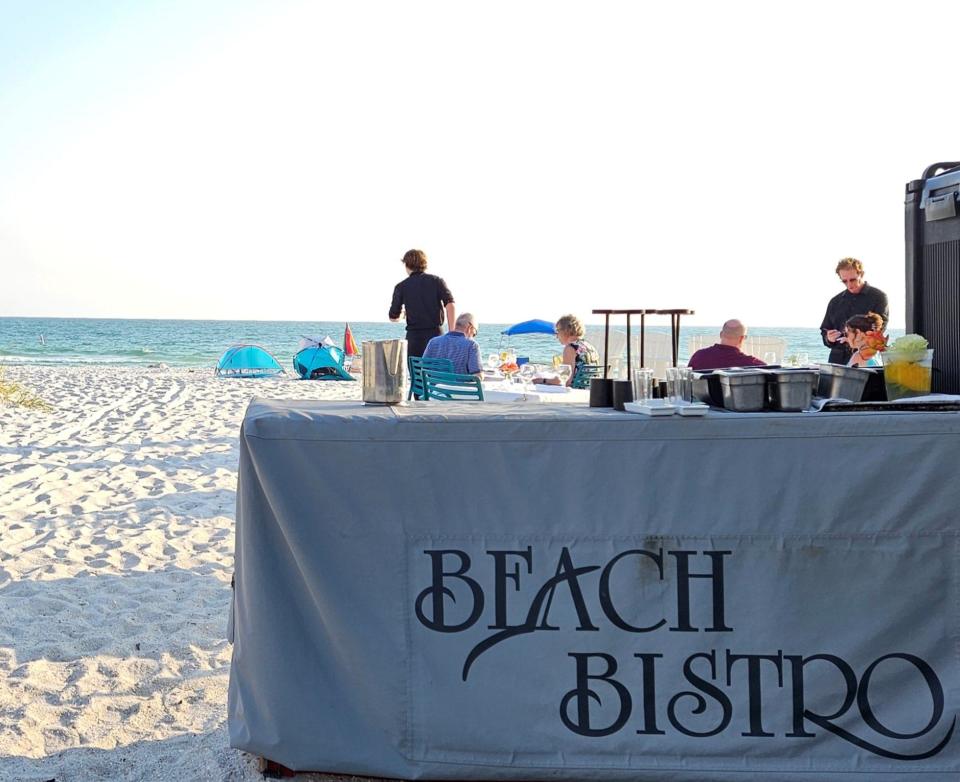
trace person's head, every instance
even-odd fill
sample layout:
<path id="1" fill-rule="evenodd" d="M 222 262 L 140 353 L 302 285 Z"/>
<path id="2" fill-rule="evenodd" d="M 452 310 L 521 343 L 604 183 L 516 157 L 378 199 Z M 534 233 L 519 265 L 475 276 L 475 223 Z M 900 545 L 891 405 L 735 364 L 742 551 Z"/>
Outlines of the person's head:
<path id="1" fill-rule="evenodd" d="M 848 344 L 854 348 L 859 348 L 863 344 L 864 334 L 870 331 L 881 331 L 883 324 L 881 316 L 872 312 L 866 314 L 856 315 L 848 319 L 845 323 L 844 333 Z"/>
<path id="2" fill-rule="evenodd" d="M 402 260 L 409 274 L 426 271 L 427 266 L 427 256 L 422 250 L 412 249 L 405 253 Z"/>
<path id="3" fill-rule="evenodd" d="M 747 333 L 747 329 L 742 322 L 736 319 L 730 319 L 723 324 L 720 334 L 720 343 L 726 345 L 733 346 L 738 348 L 742 345 Z"/>
<path id="4" fill-rule="evenodd" d="M 463 333 L 469 337 L 476 337 L 478 330 L 477 322 L 474 316 L 470 313 L 461 313 L 456 320 L 454 330 Z"/>
<path id="5" fill-rule="evenodd" d="M 836 267 L 836 272 L 841 281 L 849 292 L 855 294 L 859 294 L 865 284 L 864 275 L 864 268 L 862 262 L 857 259 L 848 257 L 840 260 Z"/>
<path id="6" fill-rule="evenodd" d="M 564 345 L 577 340 L 584 336 L 585 330 L 582 322 L 579 318 L 572 314 L 567 314 L 559 318 L 555 325 L 557 339 Z"/>

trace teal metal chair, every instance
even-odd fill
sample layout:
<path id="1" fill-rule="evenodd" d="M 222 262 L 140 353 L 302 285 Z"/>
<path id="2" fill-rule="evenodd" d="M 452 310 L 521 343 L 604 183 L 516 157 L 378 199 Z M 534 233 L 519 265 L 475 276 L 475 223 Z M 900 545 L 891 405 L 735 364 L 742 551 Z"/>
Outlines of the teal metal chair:
<path id="1" fill-rule="evenodd" d="M 479 377 L 423 368 L 421 371 L 425 396 L 426 400 L 455 401 L 475 400 L 480 401 L 484 400 L 482 385 Z"/>
<path id="2" fill-rule="evenodd" d="M 578 368 L 571 382 L 571 387 L 578 389 L 589 389 L 590 385 L 590 381 L 594 378 L 598 378 L 602 377 L 603 369 L 602 365 L 596 364 L 581 364 Z"/>
<path id="3" fill-rule="evenodd" d="M 442 358 L 427 358 L 412 356 L 408 356 L 408 368 L 410 383 L 407 399 L 409 400 L 415 396 L 418 400 L 424 398 L 423 380 L 421 372 L 424 368 L 448 372 L 453 372 L 453 364 L 450 359 Z"/>

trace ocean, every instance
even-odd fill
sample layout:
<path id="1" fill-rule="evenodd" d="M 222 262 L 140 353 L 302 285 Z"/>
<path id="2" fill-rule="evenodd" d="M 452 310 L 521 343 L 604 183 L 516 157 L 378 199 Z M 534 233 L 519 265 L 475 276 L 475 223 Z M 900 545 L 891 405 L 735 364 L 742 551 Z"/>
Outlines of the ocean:
<path id="1" fill-rule="evenodd" d="M 105 364 L 129 366 L 164 364 L 171 367 L 214 368 L 221 354 L 230 346 L 239 343 L 256 343 L 271 352 L 288 369 L 301 337 L 330 338 L 342 346 L 345 323 L 339 322 L 175 320 L 56 318 L 0 318 L 0 365 L 39 364 Z M 478 338 L 484 357 L 506 345 L 536 362 L 548 362 L 559 350 L 559 343 L 550 335 L 530 335 L 503 337 L 500 332 L 510 324 L 489 324 L 481 322 Z M 751 335 L 780 337 L 787 342 L 784 357 L 805 352 L 812 361 L 825 361 L 827 356 L 817 328 L 752 327 Z M 404 324 L 376 322 L 352 322 L 350 326 L 356 341 L 403 338 Z M 698 336 L 714 341 L 720 327 L 688 327 L 681 323 L 680 360 L 688 359 L 688 338 Z M 669 333 L 669 326 L 647 325 L 648 332 Z M 611 326 L 611 330 L 626 332 L 623 323 Z M 898 336 L 902 331 L 893 330 L 890 336 Z"/>

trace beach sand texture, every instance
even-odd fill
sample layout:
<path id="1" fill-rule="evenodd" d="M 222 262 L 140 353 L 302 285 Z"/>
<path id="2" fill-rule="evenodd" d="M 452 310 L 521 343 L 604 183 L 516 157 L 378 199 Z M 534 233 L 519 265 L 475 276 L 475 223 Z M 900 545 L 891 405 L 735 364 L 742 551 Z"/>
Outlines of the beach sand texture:
<path id="1" fill-rule="evenodd" d="M 233 560 L 239 424 L 251 396 L 297 399 L 359 399 L 359 383 L 217 379 L 210 370 L 73 367 L 8 367 L 6 377 L 36 392 L 54 407 L 46 412 L 0 405 L 0 780 L 261 780 L 254 759 L 227 746 L 226 697 L 231 649 L 225 638 Z M 304 774 L 310 780 L 349 778 Z"/>

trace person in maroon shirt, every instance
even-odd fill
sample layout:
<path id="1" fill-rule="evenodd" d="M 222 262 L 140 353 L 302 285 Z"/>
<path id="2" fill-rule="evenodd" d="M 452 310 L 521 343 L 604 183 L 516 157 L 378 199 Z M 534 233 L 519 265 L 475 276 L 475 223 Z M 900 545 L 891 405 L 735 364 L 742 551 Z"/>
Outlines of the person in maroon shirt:
<path id="1" fill-rule="evenodd" d="M 691 369 L 699 371 L 734 367 L 763 366 L 764 362 L 757 358 L 743 353 L 740 349 L 746 337 L 746 328 L 740 320 L 732 319 L 725 322 L 720 333 L 720 342 L 710 347 L 700 349 L 691 356 L 688 365 Z"/>

